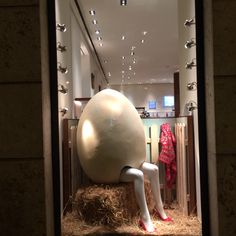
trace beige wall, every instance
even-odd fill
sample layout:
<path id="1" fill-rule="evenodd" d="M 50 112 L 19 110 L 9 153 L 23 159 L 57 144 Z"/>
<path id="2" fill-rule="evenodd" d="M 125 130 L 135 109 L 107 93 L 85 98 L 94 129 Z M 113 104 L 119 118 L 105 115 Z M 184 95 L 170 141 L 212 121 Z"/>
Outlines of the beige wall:
<path id="1" fill-rule="evenodd" d="M 191 25 L 190 27 L 185 27 L 184 24 L 185 20 L 193 18 L 195 22 L 195 0 L 178 0 L 178 9 L 179 43 L 179 74 L 180 96 L 180 115 L 193 115 L 194 131 L 194 140 L 195 162 L 196 188 L 197 212 L 199 220 L 201 220 L 201 199 L 200 192 L 201 194 L 200 181 L 200 163 L 199 150 L 198 119 L 198 110 L 191 111 L 190 113 L 185 105 L 191 101 L 198 103 L 197 98 L 197 90 L 195 85 L 195 89 L 191 91 L 187 89 L 187 84 L 193 82 L 197 82 L 196 71 L 196 66 L 191 69 L 185 69 L 186 63 L 190 62 L 194 59 L 195 64 L 197 64 L 196 57 L 196 47 L 194 46 L 188 49 L 184 48 L 186 41 L 190 41 L 192 38 L 196 43 L 196 32 L 195 25 Z"/>
<path id="2" fill-rule="evenodd" d="M 195 0 L 178 0 L 178 19 L 179 47 L 178 51 L 179 55 L 179 74 L 180 80 L 179 78 L 180 88 L 180 115 L 188 115 L 189 113 L 185 106 L 188 102 L 192 100 L 197 103 L 197 91 L 195 90 L 189 91 L 187 88 L 187 84 L 191 82 L 197 82 L 196 75 L 196 66 L 191 69 L 186 69 L 185 67 L 186 63 L 191 62 L 193 58 L 196 65 L 196 47 L 192 46 L 194 47 L 187 49 L 184 46 L 187 40 L 191 40 L 193 38 L 195 42 L 196 40 L 195 24 L 189 27 L 185 27 L 184 24 L 185 20 L 188 19 L 195 18 L 195 6 L 194 8 Z"/>
<path id="3" fill-rule="evenodd" d="M 57 30 L 57 42 L 67 46 L 67 51 L 62 53 L 58 51 L 57 56 L 58 60 L 63 66 L 67 66 L 68 70 L 67 74 L 58 73 L 58 83 L 62 84 L 68 88 L 68 95 L 59 94 L 59 106 L 61 107 L 65 106 L 69 108 L 69 111 L 65 117 L 68 118 L 73 116 L 73 112 L 74 106 L 73 101 L 75 97 L 90 97 L 98 91 L 98 87 L 99 83 L 103 88 L 106 82 L 103 75 L 100 67 L 98 63 L 95 55 L 89 44 L 87 34 L 83 27 L 79 13 L 75 4 L 73 0 L 56 0 L 56 22 L 61 24 L 65 24 L 67 29 L 66 32 L 61 32 Z M 95 86 L 94 91 L 91 87 L 91 73 L 95 73 Z"/>
<path id="4" fill-rule="evenodd" d="M 98 85 L 104 87 L 106 82 L 103 77 L 102 71 L 97 62 L 94 52 L 90 49 L 89 44 L 86 40 L 86 33 L 81 25 L 81 19 L 74 1 L 70 0 L 56 0 L 56 23 L 65 24 L 67 29 L 66 32 L 56 31 L 57 42 L 59 42 L 67 47 L 67 51 L 63 52 L 57 51 L 57 59 L 63 67 L 67 67 L 69 73 L 65 74 L 58 72 L 58 83 L 69 89 L 67 94 L 58 93 L 58 100 L 59 134 L 60 153 L 61 191 L 61 197 L 63 194 L 63 189 L 62 182 L 63 184 L 62 169 L 62 122 L 64 118 L 75 118 L 75 109 L 74 98 L 90 97 L 98 91 Z M 92 90 L 91 83 L 91 73 L 94 73 L 95 77 L 95 88 Z M 68 113 L 62 117 L 60 110 L 65 107 L 68 108 Z M 61 203 L 61 211 L 62 209 L 62 201 Z"/>
<path id="5" fill-rule="evenodd" d="M 73 102 L 74 98 L 90 97 L 98 91 L 98 85 L 104 87 L 106 82 L 104 79 L 101 69 L 98 64 L 94 53 L 90 48 L 87 40 L 86 33 L 81 25 L 81 19 L 74 1 L 70 0 L 56 0 L 56 22 L 61 24 L 65 24 L 67 29 L 64 33 L 58 30 L 56 31 L 57 41 L 66 46 L 67 50 L 64 52 L 57 51 L 57 59 L 60 64 L 64 67 L 68 67 L 68 72 L 69 73 L 65 74 L 58 72 L 58 84 L 61 84 L 67 88 L 68 88 L 68 92 L 66 95 L 59 93 L 58 99 L 59 105 L 59 109 L 65 107 L 69 109 L 67 114 L 63 117 L 59 111 L 59 119 L 60 123 L 63 118 L 70 118 L 74 117 L 74 104 Z M 92 90 L 91 83 L 91 73 L 95 73 L 95 88 Z"/>
<path id="6" fill-rule="evenodd" d="M 132 84 L 128 85 L 124 85 L 118 86 L 120 85 L 112 85 L 110 86 L 111 88 L 121 92 L 132 102 L 135 107 L 145 107 L 147 111 L 148 109 L 148 101 L 157 101 L 157 111 L 170 111 L 173 109 L 167 108 L 163 108 L 162 103 L 163 105 L 163 96 L 169 96 L 167 95 L 173 96 L 174 94 L 174 85 L 171 83 L 165 83 L 161 84 L 145 84 L 141 85 L 137 84 L 136 85 Z"/>

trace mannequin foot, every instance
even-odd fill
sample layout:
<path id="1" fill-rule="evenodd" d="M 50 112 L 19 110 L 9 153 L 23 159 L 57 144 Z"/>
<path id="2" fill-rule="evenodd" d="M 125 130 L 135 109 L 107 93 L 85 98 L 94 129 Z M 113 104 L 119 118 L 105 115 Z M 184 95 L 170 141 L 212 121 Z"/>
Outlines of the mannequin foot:
<path id="1" fill-rule="evenodd" d="M 153 216 L 156 217 L 160 218 L 162 221 L 167 222 L 173 222 L 173 219 L 171 217 L 164 215 L 166 216 L 162 216 L 156 208 L 154 208 L 153 212 Z"/>
<path id="2" fill-rule="evenodd" d="M 145 231 L 150 233 L 155 232 L 156 232 L 156 229 L 151 222 L 149 223 L 144 223 L 144 221 L 140 219 L 139 222 L 139 227 L 143 229 Z"/>

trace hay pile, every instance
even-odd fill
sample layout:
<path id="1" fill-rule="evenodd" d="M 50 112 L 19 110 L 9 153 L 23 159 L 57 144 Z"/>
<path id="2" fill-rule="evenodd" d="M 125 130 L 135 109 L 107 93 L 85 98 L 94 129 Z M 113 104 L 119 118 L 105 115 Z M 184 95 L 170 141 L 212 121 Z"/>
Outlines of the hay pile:
<path id="1" fill-rule="evenodd" d="M 152 219 L 154 225 L 157 229 L 157 233 L 149 234 L 139 228 L 137 223 L 139 218 L 138 216 L 133 219 L 133 223 L 127 224 L 123 224 L 116 228 L 110 228 L 102 225 L 98 226 L 94 226 L 86 224 L 86 223 L 78 218 L 78 214 L 76 212 L 68 213 L 62 220 L 62 236 L 81 236 L 114 235 L 112 236 L 119 235 L 135 235 L 139 236 L 148 235 L 176 236 L 202 236 L 201 229 L 201 224 L 198 220 L 196 216 L 186 216 L 181 213 L 177 207 L 175 208 L 166 210 L 167 215 L 171 216 L 175 222 L 171 223 L 164 222 L 154 218 Z"/>
<path id="2" fill-rule="evenodd" d="M 85 221 L 88 225 L 102 225 L 107 226 L 113 228 L 120 226 L 123 224 L 128 224 L 132 222 L 134 217 L 139 216 L 139 210 L 134 193 L 133 183 L 120 183 L 115 185 L 94 185 L 78 190 L 75 198 L 74 207 L 78 214 L 78 218 Z M 153 201 L 149 183 L 146 180 L 145 187 L 146 197 L 150 210 L 152 210 L 154 206 L 154 201 Z"/>
<path id="3" fill-rule="evenodd" d="M 120 184 L 114 185 L 95 185 L 80 189 L 77 193 L 73 203 L 73 211 L 62 218 L 62 236 L 103 235 L 150 235 L 138 227 L 139 213 L 139 209 L 136 203 L 133 186 L 133 184 L 131 183 Z M 196 216 L 191 216 L 189 217 L 182 214 L 177 205 L 172 205 L 171 209 L 166 209 L 166 213 L 174 219 L 173 223 L 169 222 L 169 223 L 161 221 L 155 218 L 152 218 L 154 226 L 157 228 L 157 232 L 153 235 L 170 235 L 201 236 L 201 225 Z M 149 183 L 145 180 L 145 189 L 147 201 L 149 207 L 149 211 L 152 212 L 154 205 L 154 203 Z"/>

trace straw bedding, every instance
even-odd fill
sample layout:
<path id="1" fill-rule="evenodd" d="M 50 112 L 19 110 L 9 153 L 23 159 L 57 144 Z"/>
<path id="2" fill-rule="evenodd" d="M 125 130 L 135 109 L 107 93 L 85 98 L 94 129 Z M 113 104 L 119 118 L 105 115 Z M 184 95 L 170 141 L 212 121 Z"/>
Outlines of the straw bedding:
<path id="1" fill-rule="evenodd" d="M 111 227 L 115 227 L 119 226 L 123 224 L 132 222 L 133 218 L 137 216 L 139 212 L 139 209 L 136 202 L 132 183 L 119 183 L 121 184 L 105 185 L 94 185 L 78 190 L 76 195 L 74 204 L 74 208 L 77 212 L 80 219 L 82 219 L 87 223 L 93 225 L 105 225 Z M 150 187 L 148 182 L 145 182 L 145 190 L 147 201 L 149 206 L 149 210 L 154 207 L 153 200 L 151 196 Z"/>
<path id="2" fill-rule="evenodd" d="M 67 214 L 62 220 L 62 236 L 97 235 L 149 235 L 139 228 L 137 223 L 139 219 L 139 209 L 136 202 L 132 183 L 120 184 L 122 183 L 114 185 L 94 185 L 78 190 L 78 191 L 73 202 L 73 211 Z M 158 219 L 153 219 L 153 222 L 158 232 L 156 235 L 201 235 L 200 223 L 197 218 L 193 216 L 189 217 L 183 215 L 174 204 L 173 209 L 166 210 L 167 214 L 171 216 L 174 220 L 174 223 L 163 222 Z M 149 210 L 151 213 L 154 206 L 154 203 L 151 192 L 149 182 L 145 180 L 145 191 Z"/>

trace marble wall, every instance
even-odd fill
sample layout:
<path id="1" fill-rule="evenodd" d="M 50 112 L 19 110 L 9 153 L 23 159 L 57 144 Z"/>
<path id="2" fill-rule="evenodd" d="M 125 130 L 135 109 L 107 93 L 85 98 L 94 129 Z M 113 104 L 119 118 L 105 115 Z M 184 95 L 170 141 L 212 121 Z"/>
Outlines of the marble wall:
<path id="1" fill-rule="evenodd" d="M 215 131 L 212 125 L 208 126 L 208 133 L 212 133 L 215 137 L 215 154 L 214 152 L 214 148 L 208 150 L 209 156 L 213 157 L 209 163 L 209 165 L 214 164 L 216 165 L 217 185 L 218 225 L 214 224 L 212 229 L 219 227 L 219 231 L 218 235 L 236 235 L 236 208 L 236 147 L 235 143 L 236 137 L 236 108 L 235 104 L 236 100 L 236 27 L 235 23 L 236 21 L 236 2 L 232 0 L 214 0 L 204 4 L 207 10 L 212 8 L 212 24 L 210 28 L 209 26 L 211 22 L 205 20 L 206 40 L 209 43 L 205 45 L 208 51 L 209 50 L 208 46 L 212 49 L 213 61 L 213 65 L 206 56 L 206 72 L 212 71 L 212 83 L 207 79 L 207 96 L 208 100 L 213 100 L 213 108 L 215 108 L 215 112 L 208 118 L 209 124 L 212 117 L 211 122 L 215 120 Z M 210 198 L 217 198 L 211 196 L 215 193 L 210 191 Z M 209 34 L 212 38 L 212 46 L 210 43 Z M 212 92 L 214 86 L 214 97 Z M 210 145 L 212 148 L 214 145 Z"/>
<path id="2" fill-rule="evenodd" d="M 0 201 L 0 235 L 46 235 L 45 200 L 45 195 L 43 133 L 42 98 L 41 52 L 40 31 L 40 8 L 38 0 L 2 0 L 0 3 L 0 26 L 1 30 L 0 39 L 0 92 L 1 96 L 0 103 Z"/>

